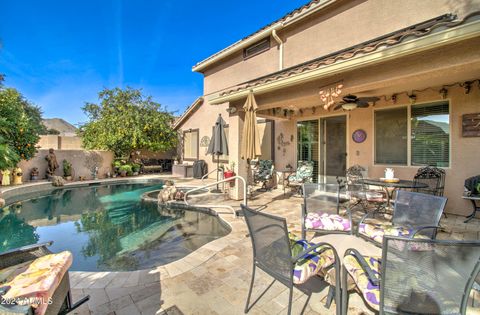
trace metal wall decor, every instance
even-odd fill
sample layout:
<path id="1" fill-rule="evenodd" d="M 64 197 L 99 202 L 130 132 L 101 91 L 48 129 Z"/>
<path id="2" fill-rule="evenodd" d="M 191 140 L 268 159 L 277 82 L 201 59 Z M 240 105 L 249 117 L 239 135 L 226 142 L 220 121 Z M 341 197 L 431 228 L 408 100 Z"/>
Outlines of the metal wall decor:
<path id="1" fill-rule="evenodd" d="M 352 138 L 355 143 L 362 143 L 366 140 L 367 136 L 367 132 L 362 129 L 356 129 L 352 134 Z"/>
<path id="2" fill-rule="evenodd" d="M 473 113 L 471 114 L 464 114 L 462 117 L 462 136 L 465 137 L 480 137 L 480 113 Z"/>
<path id="3" fill-rule="evenodd" d="M 210 142 L 210 138 L 207 136 L 203 136 L 201 139 L 200 143 L 200 147 L 208 147 Z"/>
<path id="4" fill-rule="evenodd" d="M 319 93 L 321 101 L 325 104 L 323 106 L 325 110 L 328 110 L 330 106 L 332 106 L 335 102 L 335 98 L 339 96 L 341 94 L 343 86 L 343 82 L 338 82 L 331 85 L 320 88 L 320 89 Z"/>

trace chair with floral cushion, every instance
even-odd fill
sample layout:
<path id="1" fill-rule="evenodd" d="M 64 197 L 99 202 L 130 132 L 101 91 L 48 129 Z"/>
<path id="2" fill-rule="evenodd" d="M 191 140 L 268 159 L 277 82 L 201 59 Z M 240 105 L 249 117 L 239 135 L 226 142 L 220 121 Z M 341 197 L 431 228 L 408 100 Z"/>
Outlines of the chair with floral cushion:
<path id="1" fill-rule="evenodd" d="M 392 220 L 391 222 L 379 221 L 374 220 L 374 216 L 379 211 L 374 211 L 367 214 L 361 219 L 358 226 L 357 235 L 375 243 L 380 247 L 384 236 L 398 236 L 412 238 L 419 237 L 435 239 L 437 228 L 448 198 L 401 190 L 397 191 Z"/>
<path id="2" fill-rule="evenodd" d="M 348 303 L 348 288 L 354 288 L 360 293 L 369 308 L 382 314 L 478 314 L 480 309 L 471 307 L 470 294 L 475 285 L 475 280 L 480 270 L 480 241 L 463 241 L 416 239 L 386 236 L 383 243 L 382 252 L 382 257 L 374 257 L 364 256 L 355 249 L 348 249 L 343 257 L 342 278 L 342 313 L 347 315 Z"/>
<path id="3" fill-rule="evenodd" d="M 294 286 L 305 282 L 312 277 L 317 275 L 324 276 L 334 267 L 335 273 L 335 288 L 340 288 L 340 271 L 338 255 L 333 247 L 327 243 L 310 243 L 305 240 L 297 240 L 290 236 L 287 229 L 286 219 L 254 210 L 242 205 L 242 208 L 250 235 L 253 249 L 253 266 L 251 282 L 245 308 L 245 314 L 249 311 L 268 289 L 271 285 L 250 305 L 250 300 L 255 279 L 256 267 L 274 278 L 273 282 L 278 281 L 289 288 L 288 314 L 290 314 Z M 326 306 L 329 307 L 334 298 L 336 302 L 336 314 L 340 314 L 340 290 L 330 287 Z"/>
<path id="4" fill-rule="evenodd" d="M 298 161 L 296 171 L 287 178 L 287 187 L 292 188 L 295 192 L 300 193 L 304 183 L 308 183 L 313 182 L 313 178 L 314 162 L 312 161 Z"/>
<path id="5" fill-rule="evenodd" d="M 350 207 L 352 210 L 358 206 L 360 206 L 366 213 L 370 204 L 376 205 L 374 207 L 378 209 L 383 206 L 385 202 L 384 197 L 385 197 L 384 192 L 377 190 L 369 189 L 369 187 L 363 183 L 363 174 L 366 170 L 361 165 L 356 164 L 347 169 L 346 174 L 346 195 L 350 203 Z"/>
<path id="6" fill-rule="evenodd" d="M 321 234 L 338 233 L 352 234 L 353 229 L 352 218 L 349 208 L 341 209 L 341 204 L 347 201 L 341 197 L 341 191 L 344 187 L 343 181 L 337 179 L 337 184 L 315 183 L 307 183 L 303 184 L 303 190 L 304 202 L 302 205 L 302 238 L 306 238 L 306 232 L 310 231 Z"/>
<path id="7" fill-rule="evenodd" d="M 12 250 L 0 253 L 0 301 L 15 301 L 15 303 L 0 303 L 0 314 L 34 314 L 38 315 L 49 314 L 65 314 L 72 311 L 88 300 L 89 296 L 84 297 L 73 305 L 70 290 L 70 286 L 68 270 L 72 262 L 72 254 L 67 251 L 54 254 L 49 251 L 47 247 L 53 242 L 44 243 L 27 246 Z"/>
<path id="8" fill-rule="evenodd" d="M 267 187 L 267 183 L 273 179 L 274 164 L 272 160 L 259 160 L 258 162 L 258 166 L 255 171 L 254 174 L 254 181 L 255 183 L 262 182 L 262 186 L 261 189 L 268 190 Z"/>

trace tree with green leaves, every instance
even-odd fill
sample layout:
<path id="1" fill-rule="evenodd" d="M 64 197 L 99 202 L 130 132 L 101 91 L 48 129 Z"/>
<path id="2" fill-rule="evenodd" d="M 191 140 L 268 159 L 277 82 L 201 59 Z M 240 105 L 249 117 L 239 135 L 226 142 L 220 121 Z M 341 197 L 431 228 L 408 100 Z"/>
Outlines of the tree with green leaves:
<path id="1" fill-rule="evenodd" d="M 157 103 L 153 101 L 151 97 L 142 95 L 141 90 L 129 88 L 123 89 L 116 88 L 112 89 L 105 89 L 99 93 L 100 104 L 88 103 L 82 108 L 88 118 L 88 122 L 80 126 L 79 132 L 83 140 L 83 144 L 86 149 L 100 149 L 113 151 L 117 157 L 126 157 L 135 150 L 144 149 L 154 151 L 166 151 L 172 149 L 177 144 L 177 136 L 172 127 L 174 119 L 173 115 Z"/>
<path id="2" fill-rule="evenodd" d="M 39 135 L 44 132 L 45 127 L 42 123 L 41 111 L 39 107 L 33 105 L 21 94 L 16 89 L 0 87 L 0 169 L 14 168 L 20 159 L 28 160 L 34 157 L 36 151 L 36 146 L 39 140 Z"/>

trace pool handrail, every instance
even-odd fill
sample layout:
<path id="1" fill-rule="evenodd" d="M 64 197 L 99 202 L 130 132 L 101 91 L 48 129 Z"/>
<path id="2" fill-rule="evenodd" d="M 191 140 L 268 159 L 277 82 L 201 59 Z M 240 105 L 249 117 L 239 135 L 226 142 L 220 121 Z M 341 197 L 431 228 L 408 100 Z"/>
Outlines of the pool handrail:
<path id="1" fill-rule="evenodd" d="M 224 179 L 224 176 L 223 169 L 219 168 L 215 168 L 217 169 L 214 169 L 206 174 L 202 176 L 201 180 L 202 182 L 211 174 L 216 171 L 220 171 L 222 179 Z"/>
<path id="2" fill-rule="evenodd" d="M 189 193 L 210 187 L 210 186 L 214 186 L 221 183 L 229 182 L 233 180 L 238 179 L 242 181 L 243 185 L 243 204 L 247 205 L 247 188 L 245 179 L 241 176 L 237 175 L 232 177 L 211 183 L 203 186 L 197 187 L 187 191 L 184 196 L 184 201 L 186 205 L 189 205 L 187 198 Z M 226 205 L 222 206 L 223 205 L 195 205 L 197 206 L 215 208 L 228 208 L 232 210 L 236 217 L 236 213 L 234 208 L 230 206 Z"/>

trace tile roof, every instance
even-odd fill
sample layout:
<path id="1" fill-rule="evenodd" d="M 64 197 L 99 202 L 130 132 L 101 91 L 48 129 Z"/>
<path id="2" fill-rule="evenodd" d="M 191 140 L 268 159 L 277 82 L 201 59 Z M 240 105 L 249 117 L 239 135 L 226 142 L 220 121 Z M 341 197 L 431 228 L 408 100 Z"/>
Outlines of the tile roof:
<path id="1" fill-rule="evenodd" d="M 451 28 L 464 23 L 472 17 L 480 15 L 480 11 L 476 11 L 466 16 L 461 20 L 456 20 L 456 15 L 450 14 L 446 14 L 438 17 L 403 29 L 371 40 L 312 60 L 277 72 L 242 83 L 234 87 L 224 91 L 218 95 L 224 96 L 261 85 L 290 77 L 336 63 L 337 61 L 350 59 L 360 54 L 370 53 L 385 47 L 389 47 L 400 43 L 407 39 L 422 37 L 429 34 L 434 30 L 438 28 Z"/>
<path id="2" fill-rule="evenodd" d="M 291 11 L 279 19 L 265 26 L 253 33 L 241 39 L 227 47 L 217 52 L 203 60 L 195 64 L 193 67 L 194 68 L 203 64 L 210 60 L 214 59 L 222 53 L 232 49 L 237 46 L 241 43 L 250 38 L 275 25 L 275 24 L 282 23 L 291 18 L 297 15 L 297 14 L 306 12 L 312 9 L 317 5 L 325 2 L 325 0 L 311 0 L 306 4 Z"/>

